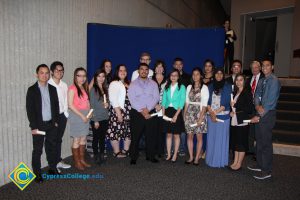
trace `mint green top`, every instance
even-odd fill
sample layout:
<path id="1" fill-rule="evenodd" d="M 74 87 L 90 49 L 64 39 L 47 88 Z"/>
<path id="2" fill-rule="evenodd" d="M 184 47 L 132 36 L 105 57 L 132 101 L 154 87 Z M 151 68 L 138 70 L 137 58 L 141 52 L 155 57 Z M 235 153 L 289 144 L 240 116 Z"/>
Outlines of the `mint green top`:
<path id="1" fill-rule="evenodd" d="M 178 85 L 177 85 L 173 95 L 171 99 L 171 86 L 167 89 L 165 89 L 163 94 L 162 105 L 165 109 L 169 107 L 171 103 L 172 103 L 173 108 L 177 110 L 179 109 L 183 109 L 183 108 L 185 104 L 186 93 L 186 89 L 184 85 L 182 84 L 180 87 L 179 91 L 178 89 Z"/>

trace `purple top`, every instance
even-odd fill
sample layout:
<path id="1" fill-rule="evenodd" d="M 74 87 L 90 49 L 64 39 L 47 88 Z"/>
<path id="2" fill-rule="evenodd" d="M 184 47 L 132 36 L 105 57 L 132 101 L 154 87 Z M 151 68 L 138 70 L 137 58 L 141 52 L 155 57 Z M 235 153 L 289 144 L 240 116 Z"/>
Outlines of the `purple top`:
<path id="1" fill-rule="evenodd" d="M 159 93 L 158 87 L 155 81 L 152 80 L 148 78 L 147 80 L 143 80 L 138 77 L 137 79 L 132 82 L 131 83 L 128 90 L 128 97 L 132 107 L 133 108 L 139 112 L 144 108 L 146 108 L 150 111 L 155 108 L 156 104 L 158 104 L 160 98 Z"/>

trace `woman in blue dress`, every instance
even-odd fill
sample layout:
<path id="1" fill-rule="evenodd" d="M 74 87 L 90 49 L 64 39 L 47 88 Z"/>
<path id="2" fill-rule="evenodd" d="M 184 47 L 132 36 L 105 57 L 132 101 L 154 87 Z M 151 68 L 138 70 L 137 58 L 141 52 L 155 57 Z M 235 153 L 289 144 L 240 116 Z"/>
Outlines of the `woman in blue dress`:
<path id="1" fill-rule="evenodd" d="M 225 82 L 225 75 L 222 69 L 217 69 L 214 73 L 213 82 L 208 86 L 210 96 L 208 102 L 208 106 L 207 106 L 209 114 L 208 121 L 207 145 L 206 150 L 206 164 L 211 167 L 224 167 L 228 165 L 229 155 L 229 138 L 230 116 L 230 102 L 232 89 L 230 85 Z"/>

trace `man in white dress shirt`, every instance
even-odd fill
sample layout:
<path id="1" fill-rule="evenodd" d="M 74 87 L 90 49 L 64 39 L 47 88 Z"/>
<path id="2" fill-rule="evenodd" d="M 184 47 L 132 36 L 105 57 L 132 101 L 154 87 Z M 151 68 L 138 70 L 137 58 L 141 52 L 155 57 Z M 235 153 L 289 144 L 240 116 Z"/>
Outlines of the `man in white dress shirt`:
<path id="1" fill-rule="evenodd" d="M 56 87 L 59 103 L 59 113 L 60 111 L 59 118 L 58 128 L 57 149 L 57 169 L 59 170 L 60 168 L 67 169 L 71 167 L 71 165 L 67 164 L 62 161 L 61 154 L 62 139 L 65 131 L 68 115 L 68 109 L 67 96 L 68 88 L 67 84 L 63 81 L 62 80 L 64 74 L 64 70 L 63 63 L 59 62 L 60 61 L 56 61 L 51 64 L 50 68 L 51 72 L 51 77 L 48 82 L 50 84 Z"/>
<path id="2" fill-rule="evenodd" d="M 150 54 L 146 52 L 145 52 L 141 54 L 140 59 L 140 63 L 145 63 L 149 66 L 150 66 L 151 58 Z M 132 73 L 131 80 L 132 81 L 133 81 L 139 77 L 139 75 L 138 70 L 136 70 Z M 153 71 L 154 70 L 149 69 L 149 72 L 148 77 L 151 78 L 152 78 L 153 74 L 154 74 Z"/>
<path id="3" fill-rule="evenodd" d="M 257 87 L 257 85 L 260 79 L 264 77 L 264 75 L 265 74 L 261 73 L 261 66 L 260 62 L 256 61 L 253 61 L 252 63 L 251 61 L 250 68 L 253 76 L 249 77 L 248 81 L 247 81 L 251 89 L 253 96 L 253 98 Z M 254 124 L 250 124 L 249 135 L 248 142 L 249 140 L 249 152 L 248 150 L 247 154 L 253 154 L 253 160 L 256 160 L 255 151 L 255 144 L 254 146 L 255 138 L 255 126 Z M 255 109 L 253 112 L 255 113 Z"/>

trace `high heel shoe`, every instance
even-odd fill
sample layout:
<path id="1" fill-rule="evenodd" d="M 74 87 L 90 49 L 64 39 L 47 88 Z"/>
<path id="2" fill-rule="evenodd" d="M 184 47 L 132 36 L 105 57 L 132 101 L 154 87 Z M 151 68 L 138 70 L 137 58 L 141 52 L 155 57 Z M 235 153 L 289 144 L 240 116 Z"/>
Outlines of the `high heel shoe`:
<path id="1" fill-rule="evenodd" d="M 185 161 L 185 164 L 190 164 L 194 162 L 194 159 L 190 160 L 192 161 Z"/>
<path id="2" fill-rule="evenodd" d="M 169 161 L 171 160 L 171 155 L 168 159 L 168 157 L 164 160 Z"/>
<path id="3" fill-rule="evenodd" d="M 177 159 L 177 156 L 175 160 L 172 159 L 174 158 L 171 159 L 172 163 L 176 163 Z"/>
<path id="4" fill-rule="evenodd" d="M 199 159 L 195 160 L 197 159 L 194 160 L 193 165 L 198 166 L 199 164 L 200 157 Z"/>

